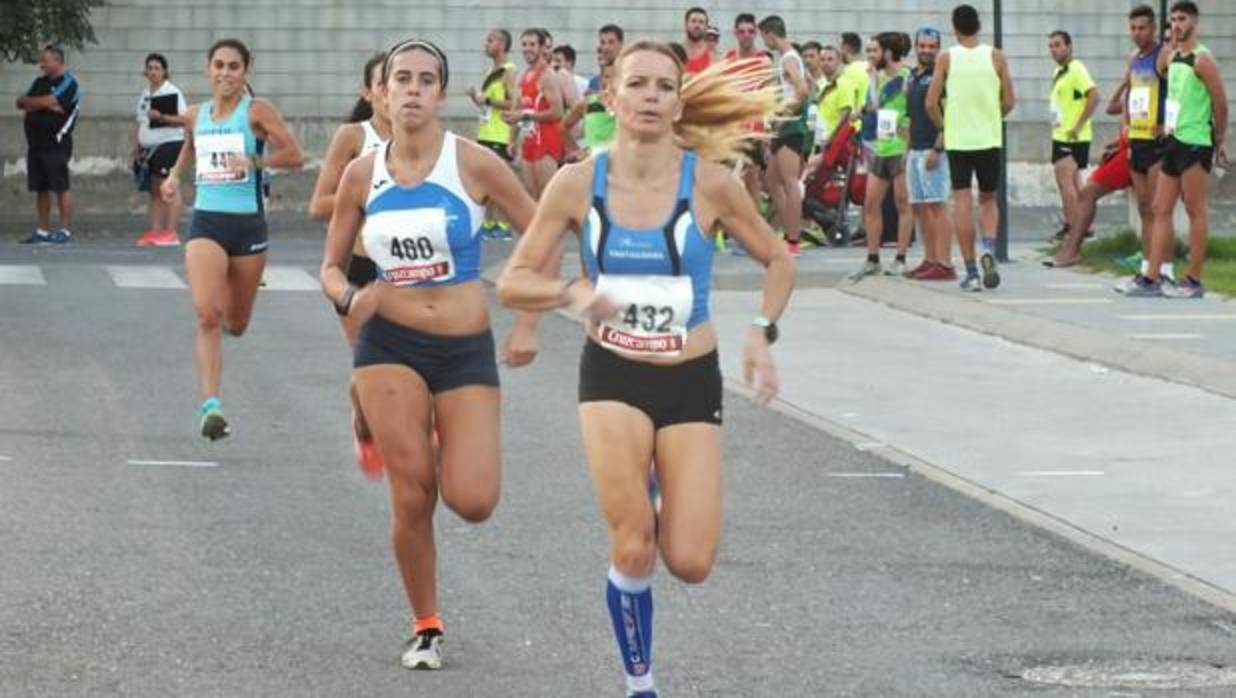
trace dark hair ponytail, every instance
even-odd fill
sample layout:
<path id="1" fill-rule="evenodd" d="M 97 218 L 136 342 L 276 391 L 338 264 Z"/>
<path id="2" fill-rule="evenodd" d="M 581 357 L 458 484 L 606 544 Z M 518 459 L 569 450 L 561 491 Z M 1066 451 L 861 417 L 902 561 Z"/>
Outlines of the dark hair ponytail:
<path id="1" fill-rule="evenodd" d="M 374 114 L 371 102 L 361 96 L 353 106 L 349 115 L 346 119 L 347 123 L 357 123 L 369 120 Z M 383 51 L 371 56 L 364 64 L 363 83 L 367 89 L 372 89 L 376 81 L 373 74 L 374 69 L 384 64 L 386 55 Z"/>

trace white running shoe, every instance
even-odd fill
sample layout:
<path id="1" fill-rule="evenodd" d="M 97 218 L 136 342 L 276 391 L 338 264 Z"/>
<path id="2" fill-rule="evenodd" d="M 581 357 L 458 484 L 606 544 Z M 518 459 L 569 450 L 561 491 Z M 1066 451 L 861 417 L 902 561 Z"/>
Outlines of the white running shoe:
<path id="1" fill-rule="evenodd" d="M 444 637 L 442 631 L 434 628 L 422 631 L 406 642 L 401 657 L 401 663 L 406 669 L 421 670 L 436 670 L 441 668 L 443 663 L 442 650 L 442 645 Z"/>

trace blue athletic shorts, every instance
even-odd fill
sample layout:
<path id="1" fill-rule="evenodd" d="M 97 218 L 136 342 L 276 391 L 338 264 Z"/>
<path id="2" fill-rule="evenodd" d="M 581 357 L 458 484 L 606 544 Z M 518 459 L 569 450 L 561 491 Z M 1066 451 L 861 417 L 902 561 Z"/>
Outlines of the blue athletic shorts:
<path id="1" fill-rule="evenodd" d="M 937 163 L 934 169 L 927 169 L 927 160 L 930 150 L 910 150 L 906 162 L 908 197 L 911 204 L 940 203 L 948 201 L 951 195 L 951 178 L 948 156 L 943 152 L 937 153 Z"/>

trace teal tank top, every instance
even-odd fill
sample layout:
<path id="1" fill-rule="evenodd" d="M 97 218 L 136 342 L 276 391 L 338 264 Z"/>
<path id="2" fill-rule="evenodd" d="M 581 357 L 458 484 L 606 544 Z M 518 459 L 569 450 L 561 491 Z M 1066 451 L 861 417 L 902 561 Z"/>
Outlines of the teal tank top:
<path id="1" fill-rule="evenodd" d="M 199 112 L 193 132 L 196 161 L 195 183 L 196 189 L 195 210 L 239 214 L 263 213 L 261 172 L 250 166 L 244 173 L 237 173 L 231 165 L 241 155 L 251 159 L 258 154 L 258 142 L 249 122 L 252 99 L 245 95 L 228 119 L 217 123 L 213 117 L 213 101 L 205 102 Z"/>

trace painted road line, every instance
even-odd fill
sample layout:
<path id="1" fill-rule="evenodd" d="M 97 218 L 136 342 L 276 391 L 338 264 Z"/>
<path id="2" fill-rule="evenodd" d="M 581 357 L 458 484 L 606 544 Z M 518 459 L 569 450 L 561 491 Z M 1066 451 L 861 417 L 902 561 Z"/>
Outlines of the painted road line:
<path id="1" fill-rule="evenodd" d="M 117 288 L 174 289 L 182 289 L 187 288 L 185 282 L 169 268 L 160 266 L 128 266 L 110 265 L 105 268 Z"/>
<path id="2" fill-rule="evenodd" d="M 1115 316 L 1120 319 L 1132 321 L 1150 321 L 1152 322 L 1163 321 L 1169 322 L 1174 321 L 1236 321 L 1236 314 L 1128 314 Z"/>
<path id="3" fill-rule="evenodd" d="M 0 462 L 9 462 L 13 460 L 11 457 L 7 456 L 0 455 Z"/>
<path id="4" fill-rule="evenodd" d="M 1056 290 L 1075 290 L 1104 289 L 1104 285 L 1096 283 L 1048 283 L 1045 288 Z"/>
<path id="5" fill-rule="evenodd" d="M 1104 305 L 1114 303 L 1113 299 L 1099 298 L 998 298 L 985 300 L 986 303 L 1001 305 L 1019 306 L 1042 305 Z"/>
<path id="6" fill-rule="evenodd" d="M 131 459 L 127 461 L 129 465 L 146 466 L 160 466 L 201 468 L 218 467 L 218 462 L 196 461 L 170 460 L 143 460 Z"/>
<path id="7" fill-rule="evenodd" d="M 263 277 L 265 282 L 264 290 L 289 291 L 320 291 L 321 287 L 318 279 L 299 267 L 283 266 L 270 266 L 265 269 Z"/>
<path id="8" fill-rule="evenodd" d="M 826 477 L 849 479 L 884 478 L 905 478 L 904 473 L 879 472 L 881 473 L 825 473 Z"/>
<path id="9" fill-rule="evenodd" d="M 35 265 L 0 265 L 0 285 L 46 285 L 46 281 L 40 268 Z"/>
<path id="10" fill-rule="evenodd" d="M 1156 341 L 1189 340 L 1205 339 L 1205 335 L 1193 333 L 1140 333 L 1131 335 L 1134 339 Z"/>
<path id="11" fill-rule="evenodd" d="M 1019 475 L 1025 477 L 1086 477 L 1105 476 L 1105 471 L 1094 471 L 1078 470 L 1076 471 L 1030 471 L 1020 472 Z"/>
<path id="12" fill-rule="evenodd" d="M 856 443 L 855 446 L 856 450 L 866 452 L 882 448 L 886 445 L 884 443 L 871 441 L 872 442 L 864 442 Z"/>

